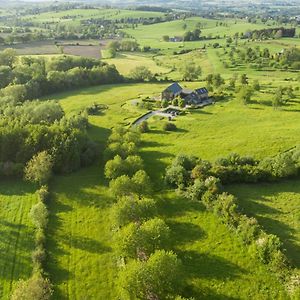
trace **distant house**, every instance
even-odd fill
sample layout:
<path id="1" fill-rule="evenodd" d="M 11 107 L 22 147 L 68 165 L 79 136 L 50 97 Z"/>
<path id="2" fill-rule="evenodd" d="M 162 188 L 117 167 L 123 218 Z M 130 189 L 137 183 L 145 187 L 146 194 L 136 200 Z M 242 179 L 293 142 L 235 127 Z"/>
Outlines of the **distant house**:
<path id="1" fill-rule="evenodd" d="M 177 97 L 180 96 L 183 89 L 182 88 L 178 83 L 173 83 L 162 92 L 162 99 L 165 99 L 169 101 L 172 100 Z"/>
<path id="2" fill-rule="evenodd" d="M 199 105 L 208 100 L 209 100 L 209 96 L 208 91 L 205 87 L 199 88 L 195 90 L 185 89 L 181 87 L 178 83 L 173 83 L 162 92 L 162 99 L 164 99 L 170 101 L 177 97 L 179 97 L 185 100 L 186 105 L 195 105 L 195 106 Z"/>

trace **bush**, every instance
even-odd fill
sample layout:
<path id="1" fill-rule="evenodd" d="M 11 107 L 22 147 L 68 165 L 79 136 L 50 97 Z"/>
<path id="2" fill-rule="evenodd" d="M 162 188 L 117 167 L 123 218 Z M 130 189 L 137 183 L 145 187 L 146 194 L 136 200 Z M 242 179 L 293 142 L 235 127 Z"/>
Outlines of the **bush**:
<path id="1" fill-rule="evenodd" d="M 181 263 L 173 252 L 167 252 L 163 250 L 159 250 L 152 254 L 148 260 L 144 262 L 138 261 L 133 261 L 125 266 L 127 267 L 120 273 L 120 285 L 123 290 L 123 298 L 130 298 L 147 299 L 151 297 L 151 299 L 173 299 L 174 297 L 169 295 L 174 295 L 180 289 L 182 277 L 181 274 Z"/>
<path id="2" fill-rule="evenodd" d="M 205 192 L 207 189 L 204 182 L 199 180 L 200 179 L 196 179 L 194 182 L 194 184 L 188 187 L 187 188 L 186 193 L 185 191 L 185 196 L 189 199 L 193 201 L 201 200 L 202 196 Z"/>
<path id="3" fill-rule="evenodd" d="M 46 239 L 45 235 L 44 230 L 39 228 L 39 229 L 36 230 L 35 235 L 35 243 L 37 247 L 45 245 L 44 244 Z"/>
<path id="4" fill-rule="evenodd" d="M 26 281 L 24 280 L 20 280 L 17 285 L 16 289 L 13 291 L 11 299 L 14 300 L 48 300 L 50 299 L 52 294 L 53 294 L 52 286 L 48 278 L 43 278 L 41 274 L 37 273 L 38 274 L 34 274 L 31 278 Z"/>
<path id="5" fill-rule="evenodd" d="M 164 123 L 163 128 L 164 131 L 176 131 L 177 129 L 176 125 L 173 123 L 167 122 L 169 123 Z"/>
<path id="6" fill-rule="evenodd" d="M 32 207 L 30 211 L 30 216 L 34 225 L 39 229 L 44 229 L 46 226 L 48 222 L 48 212 L 46 207 L 44 203 L 40 201 Z"/>
<path id="7" fill-rule="evenodd" d="M 37 189 L 37 193 L 39 198 L 42 202 L 47 202 L 49 199 L 50 194 L 48 190 L 48 186 L 44 185 L 43 186 L 42 185 L 38 191 Z"/>
<path id="8" fill-rule="evenodd" d="M 215 214 L 219 216 L 229 225 L 235 226 L 237 225 L 238 217 L 237 206 L 236 201 L 233 195 L 223 193 L 219 195 L 218 196 L 214 206 L 214 210 Z"/>
<path id="9" fill-rule="evenodd" d="M 280 239 L 276 236 L 271 234 L 267 235 L 268 234 L 264 234 L 264 235 L 257 239 L 256 244 L 257 253 L 258 257 L 263 263 L 268 264 L 273 260 L 274 256 L 276 256 L 278 251 L 280 251 L 281 245 Z"/>
<path id="10" fill-rule="evenodd" d="M 39 246 L 33 251 L 32 255 L 32 259 L 35 271 L 41 269 L 42 265 L 45 260 L 46 256 L 45 250 L 44 248 Z"/>
<path id="11" fill-rule="evenodd" d="M 165 178 L 167 183 L 179 188 L 183 188 L 186 186 L 189 175 L 187 171 L 185 170 L 183 166 L 177 165 L 179 166 L 171 166 L 167 168 Z"/>
<path id="12" fill-rule="evenodd" d="M 146 198 L 139 199 L 139 197 L 135 195 L 123 197 L 118 200 L 118 201 L 113 207 L 112 211 L 112 215 L 114 222 L 117 227 L 125 226 L 131 222 L 140 223 L 149 219 L 155 215 L 156 209 L 156 205 L 154 200 L 150 199 L 144 199 Z"/>
<path id="13" fill-rule="evenodd" d="M 43 184 L 47 183 L 51 176 L 53 164 L 52 157 L 45 151 L 44 151 L 35 155 L 27 164 L 25 170 L 25 179 L 42 184 Z"/>
<path id="14" fill-rule="evenodd" d="M 241 215 L 239 219 L 239 220 L 237 228 L 237 232 L 239 236 L 242 239 L 244 243 L 249 244 L 250 244 L 255 241 L 260 231 L 258 223 L 256 219 L 254 218 L 250 218 L 244 215 Z"/>
<path id="15" fill-rule="evenodd" d="M 0 177 L 12 177 L 17 178 L 22 177 L 24 168 L 24 165 L 21 163 L 15 163 L 8 161 L 6 162 L 0 162 Z"/>
<path id="16" fill-rule="evenodd" d="M 139 126 L 139 130 L 141 133 L 145 133 L 150 131 L 148 124 L 148 123 L 147 121 L 143 121 Z"/>

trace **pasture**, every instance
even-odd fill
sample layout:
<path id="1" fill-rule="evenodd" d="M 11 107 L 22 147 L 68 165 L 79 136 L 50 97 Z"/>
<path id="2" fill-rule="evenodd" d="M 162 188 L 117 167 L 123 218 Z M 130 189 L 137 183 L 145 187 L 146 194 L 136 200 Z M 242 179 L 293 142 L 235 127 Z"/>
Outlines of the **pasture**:
<path id="1" fill-rule="evenodd" d="M 283 246 L 286 250 L 286 254 L 293 265 L 300 269 L 300 259 L 299 255 L 300 249 L 300 213 L 299 209 L 300 205 L 300 200 L 299 179 L 291 179 L 293 180 L 284 181 L 277 183 L 262 184 L 252 185 L 235 185 L 228 187 L 229 191 L 238 197 L 240 206 L 247 215 L 254 216 L 267 232 L 277 235 L 283 243 Z"/>
<path id="2" fill-rule="evenodd" d="M 179 82 L 183 87 L 193 89 L 206 86 L 205 78 L 208 74 L 220 73 L 228 87 L 229 79 L 236 75 L 247 74 L 250 86 L 258 79 L 261 90 L 255 91 L 249 104 L 245 105 L 238 100 L 234 89 L 228 90 L 224 99 L 202 109 L 186 109 L 184 114 L 172 120 L 178 129 L 169 133 L 162 128 L 168 120 L 158 116 L 148 119 L 150 131 L 142 135 L 140 153 L 154 186 L 153 198 L 157 201 L 159 216 L 164 219 L 172 231 L 168 247 L 177 253 L 183 263 L 184 269 L 182 280 L 185 284 L 184 296 L 199 299 L 288 299 L 281 281 L 261 263 L 253 257 L 250 249 L 244 246 L 238 236 L 233 234 L 214 214 L 206 211 L 200 202 L 188 202 L 166 186 L 164 180 L 165 169 L 177 154 L 184 153 L 212 161 L 234 152 L 243 155 L 250 155 L 258 159 L 277 154 L 299 144 L 300 125 L 299 121 L 300 105 L 299 74 L 288 70 L 251 68 L 247 63 L 233 67 L 226 67 L 227 56 L 226 36 L 275 25 L 273 21 L 250 23 L 243 19 L 208 19 L 194 17 L 185 19 L 148 25 L 129 26 L 123 31 L 142 46 L 151 46 L 153 53 L 135 52 L 118 52 L 116 58 L 101 58 L 105 62 L 115 65 L 121 74 L 127 76 L 136 66 L 145 66 L 160 79 L 167 77 L 174 81 L 182 81 L 181 65 L 191 61 L 203 70 L 197 82 Z M 56 175 L 50 185 L 52 195 L 48 207 L 50 212 L 46 246 L 48 256 L 45 268 L 54 286 L 54 299 L 118 299 L 118 261 L 113 237 L 114 233 L 111 221 L 111 207 L 115 201 L 108 188 L 108 182 L 104 177 L 103 151 L 112 128 L 118 125 L 129 127 L 132 122 L 149 110 L 143 104 L 147 98 L 157 98 L 170 82 L 145 82 L 104 85 L 70 91 L 41 98 L 59 102 L 67 116 L 76 115 L 94 104 L 104 104 L 108 108 L 97 115 L 89 116 L 88 136 L 100 144 L 100 158 L 91 166 L 69 175 Z M 30 209 L 36 200 L 35 187 L 20 181 L 1 181 L 0 186 L 0 249 L 2 256 L 0 263 L 0 298 L 7 299 L 17 280 L 31 275 L 31 253 L 34 247 L 33 228 L 28 216 Z M 227 190 L 237 196 L 239 206 L 247 215 L 256 217 L 266 232 L 278 235 L 282 241 L 288 258 L 296 268 L 300 269 L 299 178 L 272 184 L 244 185 L 228 185 Z M 164 13 L 118 9 L 94 9 L 76 9 L 22 16 L 22 20 L 41 27 L 62 24 L 69 28 L 78 28 L 82 21 L 90 19 L 121 20 L 127 18 L 144 18 L 161 17 Z M 57 46 L 52 40 L 27 44 L 16 44 L 11 46 L 21 55 L 75 55 L 99 58 L 108 41 L 92 40 L 60 41 Z M 291 46 L 300 47 L 299 39 L 284 39 L 260 41 L 238 40 L 238 50 L 258 46 L 269 49 L 272 55 Z M 163 36 L 181 36 L 188 30 L 193 30 L 197 27 L 201 29 L 201 35 L 209 39 L 187 42 L 166 42 L 162 40 Z M 293 86 L 294 96 L 276 110 L 271 106 L 274 93 L 279 86 L 286 87 Z M 177 53 L 188 49 L 194 50 L 187 53 Z"/>
<path id="3" fill-rule="evenodd" d="M 174 232 L 169 246 L 176 251 L 183 262 L 186 270 L 190 275 L 185 279 L 189 289 L 185 291 L 185 296 L 201 297 L 205 299 L 220 299 L 234 297 L 238 294 L 240 300 L 251 297 L 273 298 L 284 297 L 284 292 L 277 280 L 258 262 L 248 257 L 247 250 L 235 236 L 211 214 L 204 211 L 200 204 L 190 205 L 172 192 L 164 191 L 163 175 L 165 167 L 177 153 L 187 153 L 211 160 L 229 153 L 234 152 L 262 157 L 284 150 L 296 144 L 300 128 L 296 122 L 299 112 L 288 108 L 278 111 L 262 103 L 255 103 L 246 107 L 234 99 L 229 99 L 209 107 L 191 112 L 177 118 L 176 123 L 178 131 L 166 133 L 161 129 L 162 121 L 158 119 L 149 120 L 151 131 L 143 135 L 141 154 L 145 162 L 146 169 L 155 184 L 155 197 L 159 204 L 160 215 L 164 218 Z M 109 211 L 113 201 L 110 197 L 106 182 L 103 178 L 102 163 L 96 163 L 94 167 L 83 170 L 75 174 L 57 178 L 53 184 L 55 194 L 54 201 L 50 207 L 52 213 L 48 247 L 51 259 L 48 267 L 51 277 L 56 286 L 56 299 L 63 297 L 80 298 L 84 295 L 92 296 L 113 297 L 117 294 L 116 271 L 112 267 L 114 263 L 114 245 L 111 239 L 112 232 L 109 223 Z M 117 124 L 127 125 L 146 111 L 135 106 L 132 100 L 157 94 L 164 88 L 165 84 L 134 84 L 97 87 L 55 95 L 51 98 L 59 100 L 67 114 L 73 114 L 94 103 L 108 104 L 108 108 L 102 115 L 90 117 L 91 127 L 88 134 L 96 140 L 105 143 L 111 128 Z M 195 87 L 202 83 L 189 83 L 187 87 Z M 300 104 L 296 101 L 295 108 Z"/>
<path id="4" fill-rule="evenodd" d="M 33 204 L 35 204 L 37 200 L 34 187 L 21 181 L 14 181 L 2 180 L 0 184 L 0 252 L 1 256 L 0 263 L 0 298 L 4 300 L 10 299 L 10 294 L 16 283 L 20 279 L 26 279 L 30 277 L 32 270 L 31 253 L 34 248 L 34 229 L 28 214 Z"/>

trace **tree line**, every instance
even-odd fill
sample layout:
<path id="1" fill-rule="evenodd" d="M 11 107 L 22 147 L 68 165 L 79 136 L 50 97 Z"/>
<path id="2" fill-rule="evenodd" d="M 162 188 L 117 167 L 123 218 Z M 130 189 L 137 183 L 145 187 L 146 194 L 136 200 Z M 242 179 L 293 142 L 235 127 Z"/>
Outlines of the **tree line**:
<path id="1" fill-rule="evenodd" d="M 170 234 L 170 229 L 164 221 L 157 216 L 157 204 L 150 196 L 152 192 L 151 180 L 144 170 L 144 164 L 142 159 L 138 154 L 138 147 L 140 143 L 140 135 L 138 131 L 117 127 L 112 130 L 106 151 L 107 160 L 104 171 L 106 177 L 110 180 L 109 185 L 112 195 L 117 199 L 112 208 L 112 220 L 115 246 L 119 259 L 120 268 L 118 282 L 120 296 L 124 299 L 138 298 L 143 299 L 185 299 L 178 295 L 181 290 L 181 263 L 176 254 L 169 249 L 167 244 Z"/>
<path id="2" fill-rule="evenodd" d="M 98 60 L 90 58 L 63 56 L 49 58 L 17 57 L 16 52 L 12 49 L 6 49 L 0 53 L 0 95 L 7 100 L 19 102 L 29 99 L 33 99 L 55 92 L 64 91 L 73 88 L 102 84 L 123 82 L 124 78 L 119 73 L 114 66 L 103 63 Z"/>
<path id="3" fill-rule="evenodd" d="M 30 278 L 26 280 L 20 279 L 13 291 L 11 298 L 13 300 L 18 300 L 22 299 L 27 300 L 36 299 L 45 300 L 49 300 L 53 293 L 53 286 L 50 281 L 44 267 L 45 262 L 47 257 L 47 253 L 45 248 L 46 236 L 46 231 L 48 223 L 48 218 L 49 214 L 47 204 L 50 199 L 50 194 L 48 188 L 48 182 L 50 179 L 52 174 L 53 162 L 52 157 L 45 151 L 36 154 L 32 158 L 26 165 L 24 172 L 24 178 L 27 180 L 38 184 L 39 188 L 36 192 L 38 200 L 32 207 L 29 214 L 30 217 L 35 229 L 35 248 L 32 253 L 32 274 Z"/>

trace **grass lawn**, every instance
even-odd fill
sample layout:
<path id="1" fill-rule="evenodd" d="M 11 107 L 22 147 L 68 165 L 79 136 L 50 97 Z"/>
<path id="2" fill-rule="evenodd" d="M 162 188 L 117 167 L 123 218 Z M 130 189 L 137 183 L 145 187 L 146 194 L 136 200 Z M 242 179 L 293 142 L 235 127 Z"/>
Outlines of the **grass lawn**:
<path id="1" fill-rule="evenodd" d="M 10 299 L 10 294 L 17 281 L 20 279 L 26 279 L 30 277 L 32 270 L 31 254 L 34 248 L 34 229 L 28 214 L 32 206 L 37 200 L 34 187 L 21 181 L 14 181 L 2 180 L 0 184 L 0 269 L 0 299 Z"/>
<path id="2" fill-rule="evenodd" d="M 237 196 L 239 205 L 247 215 L 254 216 L 268 233 L 276 234 L 280 238 L 283 243 L 283 246 L 286 250 L 286 254 L 293 265 L 300 269 L 300 209 L 300 179 L 296 179 L 277 183 L 267 184 L 245 185 L 247 184 L 229 186 L 228 190 L 232 193 Z"/>
<path id="3" fill-rule="evenodd" d="M 52 184 L 51 188 L 54 193 L 53 200 L 49 206 L 51 214 L 49 224 L 47 249 L 49 252 L 49 256 L 47 270 L 50 274 L 50 278 L 55 285 L 54 299 L 116 299 L 115 279 L 117 272 L 115 265 L 115 259 L 112 248 L 112 233 L 110 229 L 109 208 L 112 204 L 112 200 L 110 196 L 103 180 L 103 172 L 97 163 L 95 166 L 81 171 L 72 175 L 57 177 Z"/>

